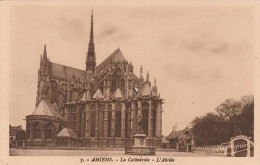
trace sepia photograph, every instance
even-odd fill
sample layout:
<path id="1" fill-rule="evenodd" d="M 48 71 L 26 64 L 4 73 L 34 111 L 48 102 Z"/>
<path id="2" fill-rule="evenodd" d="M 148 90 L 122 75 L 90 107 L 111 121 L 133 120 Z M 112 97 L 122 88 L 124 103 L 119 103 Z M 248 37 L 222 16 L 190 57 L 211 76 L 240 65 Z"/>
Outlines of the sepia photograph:
<path id="1" fill-rule="evenodd" d="M 255 145 L 259 140 L 259 118 L 256 105 L 259 109 L 259 29 L 259 2 L 231 4 L 196 1 L 192 3 L 169 1 L 141 1 L 137 3 L 129 1 L 99 1 L 27 2 L 21 3 L 14 1 L 10 3 L 3 2 L 1 8 L 1 37 L 1 120 L 1 153 L 0 164 L 25 164 L 43 159 L 39 164 L 57 164 L 59 158 L 64 158 L 64 164 L 109 163 L 117 164 L 126 163 L 150 163 L 154 164 L 169 163 L 184 164 L 190 162 L 206 165 L 211 159 L 217 164 L 222 161 L 228 164 L 253 164 L 259 161 L 259 150 Z M 237 157 L 248 157 L 240 161 Z"/>

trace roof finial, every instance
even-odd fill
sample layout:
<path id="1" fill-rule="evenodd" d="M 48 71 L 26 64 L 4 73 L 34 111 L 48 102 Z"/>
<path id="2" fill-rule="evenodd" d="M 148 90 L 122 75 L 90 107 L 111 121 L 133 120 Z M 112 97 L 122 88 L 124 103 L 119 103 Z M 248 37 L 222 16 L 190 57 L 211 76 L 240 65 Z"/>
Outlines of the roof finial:
<path id="1" fill-rule="evenodd" d="M 140 73 L 140 78 L 143 78 L 143 69 L 141 64 Z"/>
<path id="2" fill-rule="evenodd" d="M 44 46 L 43 59 L 42 58 L 44 64 L 45 62 L 46 64 L 47 59 L 47 55 L 46 44 Z"/>

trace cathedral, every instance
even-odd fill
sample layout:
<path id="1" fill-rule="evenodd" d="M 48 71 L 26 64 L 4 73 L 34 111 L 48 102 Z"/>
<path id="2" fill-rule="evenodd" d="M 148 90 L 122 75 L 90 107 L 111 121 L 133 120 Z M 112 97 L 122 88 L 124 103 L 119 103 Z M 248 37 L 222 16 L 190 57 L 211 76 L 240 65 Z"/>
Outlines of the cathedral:
<path id="1" fill-rule="evenodd" d="M 158 91 L 155 78 L 153 85 L 151 83 L 148 72 L 144 79 L 142 66 L 140 69 L 140 75 L 138 78 L 133 71 L 133 65 L 126 60 L 119 48 L 98 65 L 96 63 L 96 58 L 94 40 L 93 11 L 91 17 L 90 37 L 86 59 L 86 66 L 85 70 L 78 69 L 51 62 L 48 57 L 46 45 L 45 44 L 43 54 L 40 59 L 40 66 L 38 72 L 38 81 L 36 102 L 35 109 L 31 115 L 26 116 L 26 146 L 55 147 L 55 146 L 82 147 L 122 147 L 134 145 L 134 136 L 137 132 L 138 120 L 142 119 L 142 127 L 143 131 L 146 135 L 147 146 L 160 146 L 162 135 L 162 107 L 163 101 Z"/>

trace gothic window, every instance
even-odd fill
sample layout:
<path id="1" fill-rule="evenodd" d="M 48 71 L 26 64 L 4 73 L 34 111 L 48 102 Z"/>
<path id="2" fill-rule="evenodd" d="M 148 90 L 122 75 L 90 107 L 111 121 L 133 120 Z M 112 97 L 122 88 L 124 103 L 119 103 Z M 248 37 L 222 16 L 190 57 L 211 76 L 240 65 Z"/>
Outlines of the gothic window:
<path id="1" fill-rule="evenodd" d="M 48 139 L 53 139 L 54 135 L 54 127 L 53 123 L 50 122 L 46 125 L 45 130 L 45 138 Z"/>
<path id="2" fill-rule="evenodd" d="M 136 102 L 134 111 L 135 119 L 136 119 L 135 122 L 135 128 L 137 131 L 138 126 L 137 121 L 138 123 L 138 102 L 137 104 Z"/>
<path id="3" fill-rule="evenodd" d="M 104 90 L 103 92 L 104 88 L 104 81 L 103 81 L 99 84 L 99 88 L 102 94 L 104 94 Z"/>
<path id="4" fill-rule="evenodd" d="M 96 118 L 95 105 L 92 105 L 91 110 L 91 137 L 95 137 L 95 124 L 96 120 L 95 122 Z"/>
<path id="5" fill-rule="evenodd" d="M 57 97 L 57 85 L 56 81 L 53 80 L 49 83 L 51 83 L 51 89 L 52 93 L 51 91 L 51 97 L 53 101 L 58 102 Z"/>
<path id="6" fill-rule="evenodd" d="M 68 97 L 70 103 L 72 100 L 72 91 L 68 91 L 69 99 Z"/>
<path id="7" fill-rule="evenodd" d="M 33 130 L 34 135 L 33 133 L 33 139 L 41 139 L 41 128 L 39 122 L 36 122 L 34 125 Z"/>
<path id="8" fill-rule="evenodd" d="M 97 129 L 101 130 L 99 132 L 99 136 L 103 137 L 103 133 L 104 127 L 102 126 L 104 126 L 102 122 L 104 122 L 104 108 L 103 104 L 99 104 L 99 114 L 98 112 L 99 118 L 99 122 L 98 126 L 99 128 Z"/>
<path id="9" fill-rule="evenodd" d="M 61 90 L 64 91 L 66 90 L 67 86 L 68 85 L 64 82 L 62 82 L 60 86 Z"/>
<path id="10" fill-rule="evenodd" d="M 121 79 L 121 85 L 120 89 L 123 94 L 124 92 L 125 86 L 124 79 Z"/>
<path id="11" fill-rule="evenodd" d="M 111 127 L 112 113 L 112 106 L 113 105 L 109 104 L 108 109 L 108 137 L 111 137 Z"/>
<path id="12" fill-rule="evenodd" d="M 120 137 L 121 135 L 121 121 L 122 109 L 121 111 L 122 107 L 121 104 L 117 104 L 116 106 L 115 117 L 115 137 Z"/>
<path id="13" fill-rule="evenodd" d="M 128 125 L 129 121 L 128 121 L 130 117 L 129 113 L 130 115 L 129 110 L 129 105 L 126 105 L 125 118 L 125 137 L 128 138 Z"/>
<path id="14" fill-rule="evenodd" d="M 72 101 L 76 101 L 78 98 L 78 92 L 76 91 L 72 91 Z"/>
<path id="15" fill-rule="evenodd" d="M 120 69 L 119 67 L 115 72 L 113 76 L 112 83 L 112 93 L 113 93 L 119 88 L 124 95 L 124 88 L 125 90 L 124 85 L 123 73 Z"/>
<path id="16" fill-rule="evenodd" d="M 146 135 L 148 136 L 148 131 L 149 127 L 148 129 L 149 115 L 149 103 L 145 102 L 147 103 L 143 103 L 142 106 L 142 114 L 143 118 L 142 116 L 143 120 L 143 128 Z"/>
<path id="17" fill-rule="evenodd" d="M 70 117 L 71 121 L 75 121 L 76 119 L 76 106 L 72 106 L 71 109 L 71 119 Z"/>

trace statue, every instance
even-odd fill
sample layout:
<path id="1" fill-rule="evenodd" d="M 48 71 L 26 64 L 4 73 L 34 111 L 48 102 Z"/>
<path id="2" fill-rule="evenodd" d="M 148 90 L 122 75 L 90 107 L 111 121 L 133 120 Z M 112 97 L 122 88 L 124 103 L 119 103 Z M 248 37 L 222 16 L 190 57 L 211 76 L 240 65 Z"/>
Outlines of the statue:
<path id="1" fill-rule="evenodd" d="M 142 130 L 143 121 L 142 116 L 140 113 L 138 116 L 138 133 L 143 133 L 143 128 Z"/>

